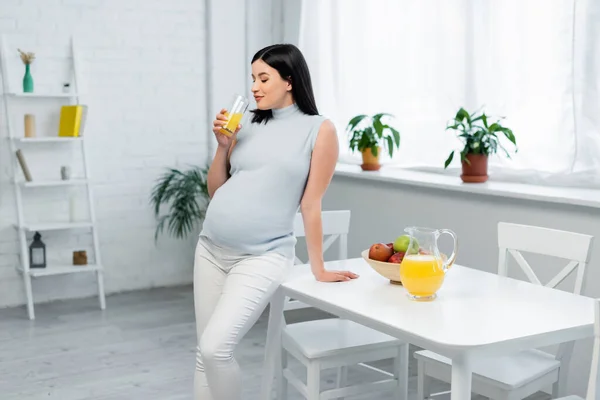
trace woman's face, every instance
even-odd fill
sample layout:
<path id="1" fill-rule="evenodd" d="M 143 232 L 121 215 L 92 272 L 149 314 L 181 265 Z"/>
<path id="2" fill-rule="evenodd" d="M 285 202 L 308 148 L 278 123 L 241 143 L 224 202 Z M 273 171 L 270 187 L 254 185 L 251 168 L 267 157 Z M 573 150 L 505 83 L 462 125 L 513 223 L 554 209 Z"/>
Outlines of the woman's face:
<path id="1" fill-rule="evenodd" d="M 260 59 L 252 63 L 252 74 L 253 84 L 251 89 L 257 104 L 257 109 L 266 110 L 277 108 L 282 108 L 291 94 L 292 87 L 290 82 L 283 79 L 277 70 L 271 67 Z"/>

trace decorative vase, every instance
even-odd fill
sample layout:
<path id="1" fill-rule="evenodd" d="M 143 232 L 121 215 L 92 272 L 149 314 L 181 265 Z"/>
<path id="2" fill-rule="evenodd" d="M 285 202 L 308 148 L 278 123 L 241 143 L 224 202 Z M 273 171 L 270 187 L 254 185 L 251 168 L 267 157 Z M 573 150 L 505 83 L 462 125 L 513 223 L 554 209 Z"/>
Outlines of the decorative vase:
<path id="1" fill-rule="evenodd" d="M 377 156 L 374 155 L 371 148 L 367 148 L 362 151 L 362 157 L 363 163 L 361 166 L 362 169 L 366 171 L 375 171 L 380 170 L 381 166 L 379 162 L 379 157 L 381 153 L 381 149 L 379 146 L 377 149 Z"/>
<path id="2" fill-rule="evenodd" d="M 25 137 L 30 138 L 35 137 L 36 135 L 35 116 L 31 114 L 25 114 L 24 118 L 25 136 Z"/>
<path id="3" fill-rule="evenodd" d="M 465 161 L 462 162 L 462 173 L 461 178 L 463 182 L 468 183 L 482 183 L 488 181 L 487 169 L 488 171 L 488 156 L 484 154 L 467 154 L 466 157 L 468 163 Z"/>
<path id="4" fill-rule="evenodd" d="M 34 91 L 34 86 L 33 79 L 30 72 L 30 64 L 26 64 L 26 69 L 25 74 L 23 78 L 23 92 L 28 93 L 30 93 Z"/>

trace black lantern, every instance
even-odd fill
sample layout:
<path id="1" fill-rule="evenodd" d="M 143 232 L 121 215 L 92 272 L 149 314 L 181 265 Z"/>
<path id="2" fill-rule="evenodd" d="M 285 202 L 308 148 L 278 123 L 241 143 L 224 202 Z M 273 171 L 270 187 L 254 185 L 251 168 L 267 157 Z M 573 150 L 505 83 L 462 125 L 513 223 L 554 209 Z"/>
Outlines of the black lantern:
<path id="1" fill-rule="evenodd" d="M 41 240 L 41 236 L 39 232 L 34 233 L 34 239 L 29 248 L 30 268 L 46 268 L 46 253 L 45 244 Z"/>

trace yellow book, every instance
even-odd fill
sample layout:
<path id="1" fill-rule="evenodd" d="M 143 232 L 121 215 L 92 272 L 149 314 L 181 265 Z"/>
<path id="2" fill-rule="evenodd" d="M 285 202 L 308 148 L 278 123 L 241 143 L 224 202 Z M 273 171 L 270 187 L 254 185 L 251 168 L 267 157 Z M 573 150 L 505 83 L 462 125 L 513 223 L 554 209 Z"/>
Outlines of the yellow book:
<path id="1" fill-rule="evenodd" d="M 60 116 L 59 130 L 58 137 L 75 137 L 79 136 L 80 125 L 82 120 L 83 108 L 81 105 L 70 105 L 66 106 L 62 106 Z"/>

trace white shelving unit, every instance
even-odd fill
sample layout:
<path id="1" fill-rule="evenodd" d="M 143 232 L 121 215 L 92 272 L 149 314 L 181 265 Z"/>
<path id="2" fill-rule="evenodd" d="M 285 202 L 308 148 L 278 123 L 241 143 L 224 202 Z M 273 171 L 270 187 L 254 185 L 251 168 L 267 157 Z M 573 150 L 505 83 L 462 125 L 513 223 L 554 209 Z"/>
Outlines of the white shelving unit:
<path id="1" fill-rule="evenodd" d="M 69 98 L 76 97 L 76 94 L 68 93 L 31 93 L 23 93 L 9 92 L 5 94 L 9 97 L 13 97 L 34 98 Z"/>
<path id="2" fill-rule="evenodd" d="M 23 187 L 27 188 L 40 187 L 47 187 L 66 186 L 87 185 L 89 181 L 86 179 L 68 179 L 70 180 L 44 181 L 39 182 L 31 181 L 33 182 L 21 181 L 16 182 Z"/>
<path id="3" fill-rule="evenodd" d="M 13 178 L 14 195 L 17 211 L 17 222 L 14 228 L 17 230 L 20 244 L 20 264 L 15 267 L 22 276 L 27 300 L 27 309 L 30 320 L 35 318 L 33 293 L 31 279 L 66 274 L 96 272 L 100 309 L 106 309 L 102 267 L 93 198 L 89 177 L 88 159 L 84 137 L 67 138 L 55 136 L 27 138 L 15 135 L 12 119 L 11 103 L 16 99 L 34 98 L 38 101 L 42 100 L 52 101 L 69 100 L 70 104 L 81 104 L 78 92 L 80 83 L 75 40 L 71 36 L 71 70 L 75 93 L 21 93 L 10 90 L 10 80 L 7 60 L 9 56 L 6 36 L 2 35 L 0 44 L 1 70 L 3 79 L 3 94 L 6 119 L 5 121 L 10 149 L 11 170 Z M 20 146 L 35 146 L 40 144 L 58 146 L 70 144 L 79 145 L 82 156 L 84 177 L 62 181 L 24 181 L 16 178 L 20 169 L 15 153 Z M 27 242 L 27 233 L 36 232 L 47 232 L 83 229 L 91 230 L 94 254 L 94 263 L 83 266 L 65 264 L 49 265 L 41 269 L 30 269 L 29 246 Z M 36 188 L 56 188 L 60 190 L 72 185 L 82 185 L 86 187 L 89 213 L 89 221 L 70 222 L 28 223 L 24 215 L 23 196 L 32 195 L 32 191 Z"/>
<path id="4" fill-rule="evenodd" d="M 12 140 L 21 143 L 30 143 L 34 144 L 37 143 L 71 143 L 80 142 L 84 139 L 81 137 L 76 137 L 70 138 L 64 137 L 60 137 L 47 137 L 25 138 L 27 137 L 12 138 Z"/>

